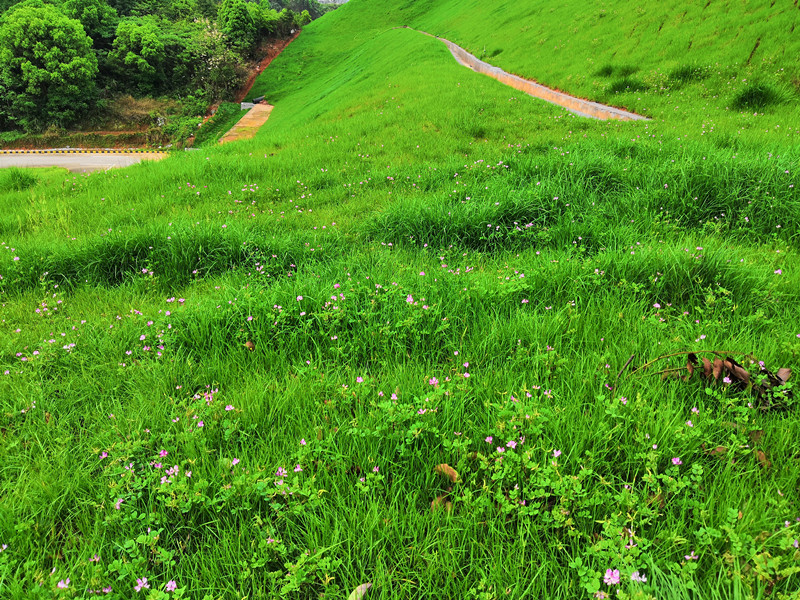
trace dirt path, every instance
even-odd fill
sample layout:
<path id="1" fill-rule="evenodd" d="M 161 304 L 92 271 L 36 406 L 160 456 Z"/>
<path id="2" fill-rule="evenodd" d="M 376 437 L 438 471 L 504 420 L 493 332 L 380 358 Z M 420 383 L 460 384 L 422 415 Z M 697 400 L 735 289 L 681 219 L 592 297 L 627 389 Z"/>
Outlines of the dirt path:
<path id="1" fill-rule="evenodd" d="M 618 120 L 650 120 L 646 117 L 610 106 L 575 97 L 547 87 L 533 81 L 506 72 L 479 59 L 454 43 L 447 40 L 420 30 L 404 27 L 435 38 L 445 43 L 458 63 L 471 69 L 476 72 L 487 75 L 513 88 L 562 107 L 580 116 L 605 120 L 613 119 Z"/>

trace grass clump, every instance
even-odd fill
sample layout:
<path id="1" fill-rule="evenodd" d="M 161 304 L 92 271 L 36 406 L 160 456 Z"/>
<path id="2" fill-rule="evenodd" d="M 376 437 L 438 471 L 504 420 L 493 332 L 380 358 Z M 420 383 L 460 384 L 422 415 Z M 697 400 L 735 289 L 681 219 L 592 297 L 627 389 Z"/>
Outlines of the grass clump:
<path id="1" fill-rule="evenodd" d="M 39 179 L 34 171 L 13 167 L 0 171 L 0 191 L 17 192 L 26 190 L 36 185 Z"/>
<path id="2" fill-rule="evenodd" d="M 762 112 L 784 102 L 785 93 L 782 92 L 774 86 L 764 82 L 756 82 L 746 87 L 736 94 L 733 100 L 733 107 L 738 110 L 742 110 Z"/>

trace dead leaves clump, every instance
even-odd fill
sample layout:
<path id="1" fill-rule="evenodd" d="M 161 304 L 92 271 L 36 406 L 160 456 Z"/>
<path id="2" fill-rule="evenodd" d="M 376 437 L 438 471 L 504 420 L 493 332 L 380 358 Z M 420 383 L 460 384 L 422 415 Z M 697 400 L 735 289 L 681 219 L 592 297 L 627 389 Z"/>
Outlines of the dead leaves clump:
<path id="1" fill-rule="evenodd" d="M 759 398 L 761 410 L 788 409 L 793 398 L 792 390 L 784 387 L 792 375 L 791 368 L 781 368 L 774 372 L 770 371 L 761 363 L 757 363 L 759 370 L 753 375 L 729 353 L 717 351 L 690 351 L 661 356 L 634 370 L 634 374 L 645 373 L 649 367 L 661 360 L 677 356 L 687 356 L 686 366 L 663 369 L 652 374 L 659 374 L 665 379 L 671 377 L 689 382 L 697 372 L 699 378 L 713 384 L 721 383 L 733 386 L 739 390 L 752 392 Z M 698 359 L 698 354 L 712 354 L 712 358 L 704 356 Z M 753 358 L 750 364 L 757 364 Z M 630 364 L 633 357 L 626 364 Z"/>

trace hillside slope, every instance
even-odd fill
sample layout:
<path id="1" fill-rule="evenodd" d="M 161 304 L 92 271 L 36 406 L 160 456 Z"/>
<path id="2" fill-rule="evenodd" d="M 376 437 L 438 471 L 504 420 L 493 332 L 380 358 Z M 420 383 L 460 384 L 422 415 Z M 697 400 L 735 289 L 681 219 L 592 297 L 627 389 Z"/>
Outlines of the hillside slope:
<path id="1" fill-rule="evenodd" d="M 334 64 L 333 55 L 344 61 L 363 41 L 392 27 L 407 25 L 449 39 L 485 60 L 508 71 L 587 99 L 614 105 L 686 128 L 696 136 L 713 127 L 737 135 L 742 128 L 778 132 L 783 136 L 796 133 L 800 115 L 800 66 L 794 57 L 800 55 L 800 9 L 791 4 L 772 7 L 742 3 L 690 3 L 671 1 L 644 6 L 635 2 L 614 3 L 613 7 L 597 3 L 503 2 L 499 3 L 442 1 L 374 2 L 355 0 L 309 27 L 304 42 L 295 52 L 305 52 L 305 61 L 314 61 L 314 69 L 294 72 L 296 85 L 315 85 L 304 78 L 325 68 L 319 63 Z M 257 95 L 282 93 L 269 78 L 276 72 L 266 74 L 257 87 Z M 316 35 L 324 37 L 324 56 L 314 52 Z M 417 60 L 410 52 L 401 53 L 407 61 Z"/>
<path id="2" fill-rule="evenodd" d="M 542 598 L 667 600 L 792 599 L 798 590 L 800 416 L 788 371 L 800 360 L 800 151 L 792 88 L 775 69 L 750 67 L 738 50 L 724 60 L 736 73 L 736 90 L 725 73 L 658 87 L 647 74 L 674 68 L 642 48 L 628 76 L 650 87 L 612 96 L 650 112 L 650 122 L 602 122 L 581 118 L 459 66 L 441 41 L 398 26 L 408 24 L 488 49 L 498 64 L 517 51 L 521 74 L 541 79 L 564 68 L 564 87 L 585 70 L 579 62 L 559 64 L 553 51 L 525 55 L 499 25 L 543 9 L 539 2 L 521 2 L 495 12 L 473 3 L 352 1 L 312 23 L 259 78 L 252 95 L 265 95 L 275 110 L 254 139 L 175 154 L 161 162 L 90 175 L 0 171 L 0 492 L 0 596 L 22 600 L 87 597 L 215 600 L 343 598 L 370 582 L 367 600 Z M 749 68 L 776 95 L 760 110 L 726 110 Z M 610 14 L 569 43 L 588 49 Z M 678 41 L 689 34 L 669 21 L 660 30 Z M 590 57 L 616 73 L 618 57 Z M 575 14 L 552 12 L 567 24 L 583 17 L 575 3 Z"/>

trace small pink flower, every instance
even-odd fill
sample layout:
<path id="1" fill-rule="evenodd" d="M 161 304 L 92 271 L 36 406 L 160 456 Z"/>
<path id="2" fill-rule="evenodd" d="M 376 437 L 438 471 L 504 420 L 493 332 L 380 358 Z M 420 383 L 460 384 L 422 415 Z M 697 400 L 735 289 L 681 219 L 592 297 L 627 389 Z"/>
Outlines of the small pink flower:
<path id="1" fill-rule="evenodd" d="M 106 458 L 107 456 L 108 458 L 108 453 L 104 451 L 100 454 L 99 459 L 101 460 Z"/>
<path id="2" fill-rule="evenodd" d="M 684 558 L 687 560 L 698 560 L 699 558 L 699 556 L 695 554 L 694 550 L 692 550 L 690 554 L 685 556 Z"/>
<path id="3" fill-rule="evenodd" d="M 493 439 L 493 437 L 492 436 L 488 436 L 485 438 L 485 442 L 488 443 L 492 443 Z"/>
<path id="4" fill-rule="evenodd" d="M 164 457 L 165 457 L 169 454 L 168 451 L 164 450 L 162 450 L 159 452 L 159 456 L 163 458 Z"/>
<path id="5" fill-rule="evenodd" d="M 680 458 L 678 457 L 673 457 L 672 460 L 673 465 L 678 466 L 683 464 Z"/>
<path id="6" fill-rule="evenodd" d="M 56 586 L 60 589 L 67 589 L 70 583 L 70 579 L 68 578 L 65 580 L 60 580 Z"/>
<path id="7" fill-rule="evenodd" d="M 170 580 L 166 585 L 165 589 L 167 592 L 171 592 L 175 590 L 177 587 L 175 580 Z"/>
<path id="8" fill-rule="evenodd" d="M 302 472 L 303 470 L 300 464 L 297 464 L 294 469 L 294 472 Z"/>
<path id="9" fill-rule="evenodd" d="M 202 420 L 198 422 L 197 427 L 200 428 L 204 427 L 204 423 Z"/>
<path id="10" fill-rule="evenodd" d="M 609 585 L 615 585 L 619 584 L 620 580 L 620 575 L 619 570 L 615 569 L 607 569 L 604 578 L 604 582 Z"/>
<path id="11" fill-rule="evenodd" d="M 231 462 L 231 466 L 235 466 L 236 465 L 240 462 L 240 459 L 236 458 L 234 458 Z"/>
<path id="12" fill-rule="evenodd" d="M 560 450 L 554 450 L 553 452 L 553 456 L 554 458 L 558 458 L 562 453 L 562 451 Z"/>
<path id="13" fill-rule="evenodd" d="M 134 590 L 138 593 L 139 591 L 140 593 L 142 589 L 148 589 L 151 587 L 148 583 L 148 579 L 146 578 L 137 578 L 137 584 L 134 588 Z"/>
<path id="14" fill-rule="evenodd" d="M 304 446 L 308 444 L 307 443 L 305 439 L 301 439 L 300 444 L 300 445 Z"/>
<path id="15" fill-rule="evenodd" d="M 358 378 L 357 376 L 357 380 L 356 378 L 357 383 L 363 383 L 363 378 L 359 376 Z"/>
<path id="16" fill-rule="evenodd" d="M 225 410 L 228 411 L 234 410 L 234 408 L 233 406 L 229 404 L 230 405 L 226 405 Z"/>

